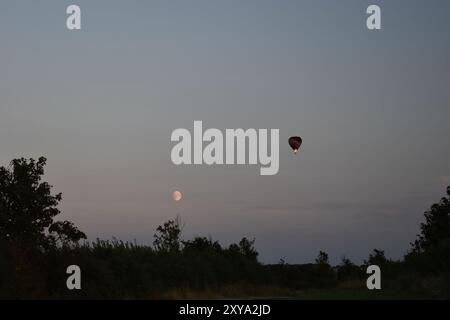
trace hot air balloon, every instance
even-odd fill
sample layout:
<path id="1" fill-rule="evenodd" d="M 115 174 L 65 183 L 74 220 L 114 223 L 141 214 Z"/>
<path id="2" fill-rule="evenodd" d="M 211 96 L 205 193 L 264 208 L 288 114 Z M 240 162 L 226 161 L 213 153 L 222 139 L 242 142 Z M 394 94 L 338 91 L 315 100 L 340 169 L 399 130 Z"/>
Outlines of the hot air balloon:
<path id="1" fill-rule="evenodd" d="M 294 136 L 289 138 L 289 144 L 293 150 L 295 155 L 298 151 L 299 150 L 302 143 L 302 138 L 297 136 Z"/>

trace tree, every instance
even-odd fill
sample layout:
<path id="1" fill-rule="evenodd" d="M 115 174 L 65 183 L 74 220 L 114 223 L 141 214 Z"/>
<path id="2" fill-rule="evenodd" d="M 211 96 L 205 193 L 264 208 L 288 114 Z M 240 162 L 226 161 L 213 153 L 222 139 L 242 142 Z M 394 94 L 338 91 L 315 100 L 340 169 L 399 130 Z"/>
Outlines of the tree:
<path id="1" fill-rule="evenodd" d="M 438 203 L 432 205 L 430 209 L 424 213 L 425 218 L 425 222 L 420 225 L 421 232 L 418 236 L 418 238 L 413 244 L 412 242 L 414 252 L 419 253 L 427 251 L 428 249 L 435 248 L 441 245 L 449 244 L 450 240 L 450 185 L 447 188 L 447 197 L 443 197 Z"/>
<path id="2" fill-rule="evenodd" d="M 342 257 L 341 258 L 341 263 L 338 267 L 337 265 L 338 278 L 339 280 L 344 281 L 349 280 L 353 278 L 358 278 L 359 274 L 360 268 L 354 264 L 351 260 L 344 256 Z"/>
<path id="3" fill-rule="evenodd" d="M 8 168 L 0 167 L 0 240 L 19 246 L 47 248 L 59 244 L 68 245 L 77 242 L 81 239 L 86 239 L 86 235 L 80 231 L 69 221 L 55 222 L 53 220 L 60 212 L 57 206 L 62 198 L 61 194 L 51 195 L 51 186 L 46 182 L 42 182 L 46 158 L 42 157 L 37 160 L 31 159 L 27 160 L 23 158 L 12 160 Z"/>
<path id="4" fill-rule="evenodd" d="M 257 256 L 259 255 L 257 251 L 254 246 L 255 240 L 255 239 L 250 240 L 245 237 L 240 240 L 239 244 L 233 243 L 229 245 L 228 250 L 228 251 L 234 255 L 240 255 L 248 259 L 253 261 L 257 261 Z"/>
<path id="5" fill-rule="evenodd" d="M 241 239 L 241 241 L 239 243 L 240 252 L 246 257 L 252 260 L 256 261 L 257 259 L 258 253 L 254 247 L 255 239 L 249 240 L 245 237 Z"/>
<path id="6" fill-rule="evenodd" d="M 317 265 L 329 265 L 329 258 L 327 253 L 323 251 L 320 251 L 318 256 L 315 261 Z"/>
<path id="7" fill-rule="evenodd" d="M 364 264 L 367 265 L 375 265 L 382 266 L 389 262 L 389 261 L 385 256 L 385 251 L 383 250 L 374 249 L 373 252 L 374 253 L 369 254 L 369 257 L 367 261 L 364 261 Z"/>
<path id="8" fill-rule="evenodd" d="M 329 287 L 333 285 L 335 280 L 335 275 L 332 267 L 329 262 L 329 257 L 327 253 L 323 251 L 319 251 L 318 257 L 315 260 L 316 265 L 314 265 L 311 275 L 312 281 L 318 287 Z"/>
<path id="9" fill-rule="evenodd" d="M 192 240 L 184 241 L 182 241 L 184 251 L 213 251 L 218 252 L 222 251 L 222 248 L 219 243 L 220 242 L 214 241 L 210 238 L 212 237 L 205 238 L 207 237 L 196 237 Z"/>
<path id="10" fill-rule="evenodd" d="M 154 236 L 155 239 L 153 243 L 156 250 L 162 252 L 179 252 L 181 248 L 181 244 L 180 237 L 182 231 L 182 227 L 178 216 L 175 220 L 169 220 L 165 222 L 163 226 L 158 226 L 156 230 L 157 231 Z"/>

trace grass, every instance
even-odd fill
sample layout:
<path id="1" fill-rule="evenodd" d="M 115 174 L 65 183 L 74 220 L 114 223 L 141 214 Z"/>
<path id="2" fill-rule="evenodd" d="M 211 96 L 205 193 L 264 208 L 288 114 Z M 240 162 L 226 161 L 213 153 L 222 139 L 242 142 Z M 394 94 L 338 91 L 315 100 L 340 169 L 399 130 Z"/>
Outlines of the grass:
<path id="1" fill-rule="evenodd" d="M 228 285 L 217 288 L 213 288 L 202 290 L 195 290 L 188 288 L 174 288 L 153 296 L 154 299 L 200 299 L 253 299 L 260 298 L 264 299 L 274 297 L 284 297 L 293 298 L 293 292 L 288 289 L 272 286 L 260 286 L 238 285 Z"/>
<path id="2" fill-rule="evenodd" d="M 393 300 L 416 299 L 423 299 L 423 297 L 415 296 L 408 293 L 391 290 L 382 289 L 380 290 L 356 289 L 328 289 L 322 290 L 314 289 L 316 290 L 300 291 L 296 292 L 295 297 L 296 299 L 309 300 Z"/>
<path id="3" fill-rule="evenodd" d="M 324 300 L 394 300 L 417 299 L 422 299 L 427 298 L 421 295 L 416 295 L 399 290 L 392 289 L 370 290 L 355 284 L 348 283 L 335 288 L 299 290 L 297 290 L 273 286 L 261 286 L 233 285 L 223 286 L 219 288 L 212 288 L 204 290 L 194 290 L 187 288 L 174 288 L 153 296 L 152 299 L 166 299 L 170 300 L 189 299 L 273 299 Z"/>

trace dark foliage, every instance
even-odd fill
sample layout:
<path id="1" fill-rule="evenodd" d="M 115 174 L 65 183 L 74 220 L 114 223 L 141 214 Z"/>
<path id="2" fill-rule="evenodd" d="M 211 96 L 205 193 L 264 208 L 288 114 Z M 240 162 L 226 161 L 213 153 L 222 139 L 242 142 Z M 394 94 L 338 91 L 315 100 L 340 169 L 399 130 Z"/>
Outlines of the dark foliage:
<path id="1" fill-rule="evenodd" d="M 46 163 L 46 159 L 42 157 L 36 161 L 32 159 L 28 160 L 23 158 L 13 160 L 8 168 L 0 167 L 0 240 L 8 242 L 13 246 L 27 248 L 41 248 L 46 249 L 57 244 L 69 245 L 87 237 L 81 232 L 70 222 L 54 222 L 53 218 L 61 212 L 57 207 L 62 198 L 61 194 L 52 195 L 50 185 L 46 182 L 41 182 L 41 177 L 44 173 L 44 167 Z"/>
<path id="2" fill-rule="evenodd" d="M 264 265 L 259 262 L 254 239 L 243 238 L 237 243 L 225 247 L 210 238 L 199 237 L 189 240 L 182 240 L 182 226 L 179 218 L 167 221 L 156 229 L 153 246 L 139 245 L 114 239 L 80 243 L 87 236 L 68 221 L 53 221 L 60 212 L 57 207 L 61 199 L 61 194 L 51 195 L 51 185 L 41 181 L 47 159 L 41 157 L 38 161 L 22 159 L 13 160 L 7 168 L 0 166 L 0 298 L 158 298 L 165 292 L 182 288 L 189 290 L 218 290 L 225 286 L 269 286 L 294 290 L 329 289 L 353 283 L 363 286 L 367 276 L 365 272 L 368 265 L 377 264 L 382 270 L 383 288 L 392 288 L 404 292 L 412 292 L 421 297 L 450 297 L 450 222 L 449 218 L 450 188 L 447 189 L 447 196 L 425 213 L 425 221 L 421 226 L 421 232 L 404 261 L 394 261 L 387 259 L 383 250 L 374 249 L 362 266 L 358 266 L 343 256 L 340 266 L 331 267 L 327 252 L 320 251 L 314 264 L 292 265 L 281 259 L 278 265 Z M 73 264 L 80 266 L 82 273 L 82 290 L 69 291 L 66 287 L 66 267 Z"/>
<path id="3" fill-rule="evenodd" d="M 421 253 L 443 246 L 447 248 L 450 240 L 450 185 L 447 189 L 447 197 L 443 197 L 438 203 L 432 205 L 430 209 L 424 213 L 425 222 L 420 225 L 421 232 L 418 236 L 418 239 L 413 243 L 414 251 L 418 253 Z"/>

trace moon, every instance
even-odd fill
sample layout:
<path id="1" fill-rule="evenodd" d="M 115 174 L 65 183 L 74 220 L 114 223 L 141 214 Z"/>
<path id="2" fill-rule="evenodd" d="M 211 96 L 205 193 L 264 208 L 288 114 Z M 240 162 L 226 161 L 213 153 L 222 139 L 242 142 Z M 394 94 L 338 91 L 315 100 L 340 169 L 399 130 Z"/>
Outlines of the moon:
<path id="1" fill-rule="evenodd" d="M 182 198 L 182 193 L 179 191 L 174 191 L 172 194 L 172 196 L 173 200 L 177 202 L 181 200 Z"/>

